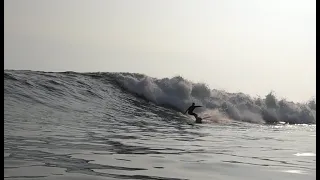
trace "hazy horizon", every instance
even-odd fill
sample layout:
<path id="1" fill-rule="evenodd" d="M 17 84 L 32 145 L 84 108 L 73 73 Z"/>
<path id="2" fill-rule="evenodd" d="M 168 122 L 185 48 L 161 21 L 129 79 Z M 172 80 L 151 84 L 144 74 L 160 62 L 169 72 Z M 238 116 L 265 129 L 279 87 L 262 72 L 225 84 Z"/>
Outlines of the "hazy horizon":
<path id="1" fill-rule="evenodd" d="M 229 92 L 240 92 L 254 96 L 264 96 L 273 90 L 278 98 L 285 98 L 291 101 L 300 102 L 305 102 L 316 95 L 316 0 L 282 0 L 278 1 L 272 0 L 245 0 L 241 1 L 233 0 L 206 0 L 193 1 L 189 0 L 159 1 L 138 0 L 134 1 L 122 0 L 115 1 L 109 0 L 95 0 L 91 1 L 79 0 L 54 0 L 4 0 L 4 68 L 20 70 L 95 72 L 129 72 L 140 73 L 159 78 L 170 77 L 178 75 L 195 82 L 202 82 L 208 84 L 211 89 L 222 89 Z"/>

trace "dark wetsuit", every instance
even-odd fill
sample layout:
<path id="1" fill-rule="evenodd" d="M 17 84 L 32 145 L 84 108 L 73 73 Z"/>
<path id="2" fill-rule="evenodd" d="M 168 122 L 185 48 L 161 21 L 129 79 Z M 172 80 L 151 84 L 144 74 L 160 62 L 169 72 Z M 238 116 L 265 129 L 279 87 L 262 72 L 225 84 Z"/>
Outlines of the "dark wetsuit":
<path id="1" fill-rule="evenodd" d="M 195 106 L 193 105 L 191 106 L 185 111 L 188 112 L 189 115 L 193 115 L 196 119 L 198 119 L 198 115 L 197 114 L 193 112 L 196 107 L 202 107 L 200 106 Z"/>

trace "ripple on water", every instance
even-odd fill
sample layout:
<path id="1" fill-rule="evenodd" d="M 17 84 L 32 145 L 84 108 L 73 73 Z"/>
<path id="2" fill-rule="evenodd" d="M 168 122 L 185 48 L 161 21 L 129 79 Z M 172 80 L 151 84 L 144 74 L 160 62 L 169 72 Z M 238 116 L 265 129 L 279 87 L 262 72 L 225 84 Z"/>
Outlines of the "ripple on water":
<path id="1" fill-rule="evenodd" d="M 18 178 L 25 179 L 29 178 L 31 179 L 40 178 L 44 178 L 54 174 L 59 175 L 61 175 L 65 173 L 65 170 L 62 168 L 51 167 L 37 166 L 30 166 L 28 167 L 20 167 L 16 168 L 4 169 L 4 178 Z"/>

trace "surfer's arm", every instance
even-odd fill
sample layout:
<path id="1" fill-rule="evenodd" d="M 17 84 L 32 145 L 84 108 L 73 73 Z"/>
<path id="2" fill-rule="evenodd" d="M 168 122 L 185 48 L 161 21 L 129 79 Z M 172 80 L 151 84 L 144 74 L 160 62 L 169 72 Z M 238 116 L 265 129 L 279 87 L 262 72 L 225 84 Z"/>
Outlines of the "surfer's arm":
<path id="1" fill-rule="evenodd" d="M 203 107 L 201 106 L 194 106 L 195 108 L 198 107 Z"/>

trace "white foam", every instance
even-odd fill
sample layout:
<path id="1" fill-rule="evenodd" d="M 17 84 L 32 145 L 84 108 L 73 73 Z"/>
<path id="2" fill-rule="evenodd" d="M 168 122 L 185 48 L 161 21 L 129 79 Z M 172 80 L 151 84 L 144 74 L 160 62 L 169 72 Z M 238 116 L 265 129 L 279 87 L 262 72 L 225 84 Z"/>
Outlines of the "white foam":
<path id="1" fill-rule="evenodd" d="M 268 94 L 264 99 L 260 98 L 253 98 L 248 95 L 241 93 L 228 93 L 224 91 L 212 90 L 206 85 L 202 83 L 194 83 L 178 76 L 178 77 L 158 79 L 149 77 L 145 75 L 122 73 L 114 73 L 115 79 L 120 85 L 129 91 L 140 95 L 156 104 L 169 106 L 184 112 L 191 104 L 193 102 L 197 105 L 201 105 L 204 107 L 195 109 L 196 114 L 206 111 L 216 110 L 215 115 L 219 110 L 220 114 L 226 114 L 222 117 L 230 119 L 254 123 L 272 122 L 271 123 L 282 121 L 282 123 L 287 122 L 298 124 L 307 123 L 307 124 L 316 122 L 316 111 L 314 107 L 307 104 L 295 103 L 284 100 L 278 101 L 272 93 Z"/>
<path id="2" fill-rule="evenodd" d="M 316 154 L 312 153 L 297 153 L 293 155 L 297 156 L 316 156 Z"/>
<path id="3" fill-rule="evenodd" d="M 308 174 L 304 171 L 298 170 L 284 170 L 283 172 L 291 173 L 298 174 Z"/>

